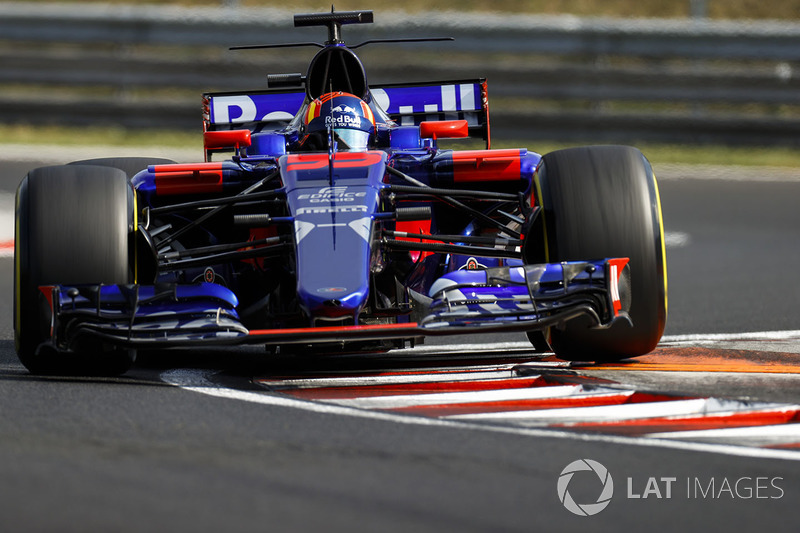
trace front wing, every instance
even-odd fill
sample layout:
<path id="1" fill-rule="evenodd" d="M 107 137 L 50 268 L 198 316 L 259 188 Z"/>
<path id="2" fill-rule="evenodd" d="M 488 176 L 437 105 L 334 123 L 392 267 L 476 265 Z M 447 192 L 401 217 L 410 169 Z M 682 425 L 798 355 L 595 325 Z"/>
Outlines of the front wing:
<path id="1" fill-rule="evenodd" d="M 40 286 L 44 308 L 49 314 L 49 343 L 59 350 L 73 350 L 86 339 L 139 349 L 215 344 L 299 344 L 417 338 L 432 335 L 448 335 L 495 331 L 529 331 L 547 328 L 581 316 L 589 317 L 596 327 L 607 327 L 618 321 L 630 322 L 626 310 L 629 299 L 628 258 L 558 263 L 457 271 L 440 278 L 431 289 L 431 302 L 420 321 L 389 324 L 248 330 L 240 322 L 236 311 L 237 299 L 230 290 L 212 283 L 147 286 L 142 285 Z"/>

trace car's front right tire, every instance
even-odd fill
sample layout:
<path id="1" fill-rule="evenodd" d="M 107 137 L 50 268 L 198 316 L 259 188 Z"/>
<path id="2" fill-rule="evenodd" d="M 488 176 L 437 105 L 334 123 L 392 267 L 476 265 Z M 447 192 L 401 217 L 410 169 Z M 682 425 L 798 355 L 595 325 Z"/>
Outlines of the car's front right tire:
<path id="1" fill-rule="evenodd" d="M 533 258 L 549 262 L 599 260 L 610 258 L 629 258 L 630 286 L 629 315 L 634 326 L 619 321 L 607 329 L 591 328 L 590 320 L 582 318 L 573 319 L 560 327 L 551 327 L 547 340 L 558 357 L 568 360 L 610 361 L 646 354 L 655 348 L 664 330 L 667 316 L 667 279 L 661 208 L 656 180 L 650 164 L 638 149 L 626 146 L 591 146 L 555 151 L 544 155 L 535 176 L 537 202 L 542 208 L 543 257 Z"/>

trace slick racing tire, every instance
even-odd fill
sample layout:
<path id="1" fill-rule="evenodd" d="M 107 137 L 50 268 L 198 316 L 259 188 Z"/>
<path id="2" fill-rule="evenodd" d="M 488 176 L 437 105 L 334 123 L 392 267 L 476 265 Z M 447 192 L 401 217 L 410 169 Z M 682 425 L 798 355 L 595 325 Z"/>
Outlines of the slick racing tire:
<path id="1" fill-rule="evenodd" d="M 131 365 L 135 354 L 130 350 L 93 343 L 72 351 L 58 350 L 47 342 L 50 338 L 50 310 L 40 286 L 55 284 L 125 284 L 133 281 L 129 258 L 129 240 L 134 224 L 134 193 L 123 170 L 99 166 L 66 165 L 39 168 L 32 171 L 23 179 L 17 191 L 16 201 L 14 311 L 15 344 L 18 356 L 23 365 L 34 374 L 74 374 L 111 375 L 124 373 Z"/>
<path id="2" fill-rule="evenodd" d="M 662 217 L 657 183 L 651 165 L 637 148 L 623 146 L 592 146 L 555 151 L 544 156 L 535 177 L 536 194 L 542 208 L 542 230 L 545 236 L 544 257 L 546 262 L 553 262 L 628 257 L 631 287 L 628 313 L 634 326 L 619 321 L 607 329 L 593 329 L 590 318 L 577 318 L 549 330 L 549 342 L 557 357 L 567 360 L 611 361 L 645 354 L 653 350 L 661 338 L 667 320 L 667 279 Z"/>
<path id="3" fill-rule="evenodd" d="M 76 161 L 68 164 L 71 165 L 87 165 L 117 168 L 125 172 L 129 180 L 139 172 L 146 169 L 150 165 L 154 165 L 175 164 L 175 161 L 169 159 L 145 157 L 112 157 L 108 158 L 100 158 Z"/>

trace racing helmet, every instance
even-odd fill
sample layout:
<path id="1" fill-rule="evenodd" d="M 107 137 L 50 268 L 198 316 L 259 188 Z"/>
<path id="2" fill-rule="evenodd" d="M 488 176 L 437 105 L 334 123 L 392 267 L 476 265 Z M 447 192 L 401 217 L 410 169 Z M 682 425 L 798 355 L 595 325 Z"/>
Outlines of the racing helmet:
<path id="1" fill-rule="evenodd" d="M 333 128 L 334 138 L 347 145 L 341 149 L 356 151 L 362 151 L 367 149 L 370 136 L 375 132 L 375 119 L 372 111 L 366 103 L 355 95 L 339 91 L 327 93 L 313 100 L 309 105 L 305 115 L 306 133 L 310 135 L 317 134 L 325 134 L 325 139 L 329 128 Z"/>

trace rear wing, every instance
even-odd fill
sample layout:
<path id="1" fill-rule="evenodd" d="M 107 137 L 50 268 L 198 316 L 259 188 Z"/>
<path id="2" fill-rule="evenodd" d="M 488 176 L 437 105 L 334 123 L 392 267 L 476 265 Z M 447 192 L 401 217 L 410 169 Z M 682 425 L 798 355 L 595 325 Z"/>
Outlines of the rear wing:
<path id="1" fill-rule="evenodd" d="M 487 85 L 485 79 L 410 84 L 390 84 L 369 88 L 376 103 L 399 125 L 419 125 L 422 121 L 466 120 L 469 127 L 469 137 L 483 139 L 488 145 L 490 136 Z M 267 131 L 277 131 L 286 128 L 304 104 L 305 90 L 293 87 L 289 89 L 274 89 L 252 92 L 207 93 L 203 95 L 204 109 L 204 130 L 209 131 L 247 128 L 254 132 Z"/>

